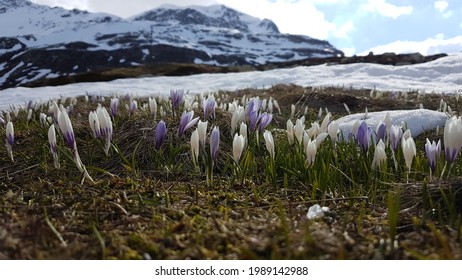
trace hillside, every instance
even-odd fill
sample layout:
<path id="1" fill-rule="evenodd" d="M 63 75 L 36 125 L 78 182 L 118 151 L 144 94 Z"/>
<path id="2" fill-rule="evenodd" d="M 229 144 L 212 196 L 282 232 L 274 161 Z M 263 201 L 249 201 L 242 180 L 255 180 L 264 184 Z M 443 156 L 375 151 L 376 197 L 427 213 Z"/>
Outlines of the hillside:
<path id="1" fill-rule="evenodd" d="M 22 85 L 42 79 L 50 79 L 123 67 L 136 67 L 142 65 L 156 65 L 164 63 L 200 64 L 224 67 L 260 66 L 275 63 L 301 60 L 309 58 L 336 57 L 344 55 L 328 42 L 301 35 L 281 34 L 274 23 L 267 19 L 258 19 L 221 5 L 216 5 L 207 7 L 195 6 L 185 7 L 163 6 L 128 19 L 124 19 L 108 14 L 58 8 L 34 4 L 26 0 L 0 1 L 0 84 L 0 89 Z"/>

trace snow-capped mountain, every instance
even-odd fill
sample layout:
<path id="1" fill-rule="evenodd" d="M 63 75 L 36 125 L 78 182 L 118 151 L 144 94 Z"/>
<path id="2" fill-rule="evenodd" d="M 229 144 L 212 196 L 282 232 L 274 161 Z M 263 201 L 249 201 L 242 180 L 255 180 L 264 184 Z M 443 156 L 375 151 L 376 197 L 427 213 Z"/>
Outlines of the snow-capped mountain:
<path id="1" fill-rule="evenodd" d="M 318 40 L 307 36 L 282 34 L 274 23 L 267 19 L 262 20 L 239 12 L 222 5 L 179 7 L 168 5 L 142 13 L 129 19 L 124 19 L 108 14 L 49 7 L 32 3 L 26 0 L 0 0 L 0 88 L 14 87 L 44 78 L 51 78 L 110 68 L 135 66 L 143 64 L 168 63 L 190 63 L 229 66 L 234 65 L 261 65 L 269 63 L 319 57 L 343 56 L 343 53 L 335 48 L 326 41 Z"/>

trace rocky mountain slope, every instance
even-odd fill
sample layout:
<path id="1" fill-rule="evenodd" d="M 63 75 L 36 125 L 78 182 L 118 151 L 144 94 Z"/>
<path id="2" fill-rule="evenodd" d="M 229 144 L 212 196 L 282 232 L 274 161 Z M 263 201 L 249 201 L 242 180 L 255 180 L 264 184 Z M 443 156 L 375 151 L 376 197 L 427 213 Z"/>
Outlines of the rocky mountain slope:
<path id="1" fill-rule="evenodd" d="M 127 19 L 107 14 L 57 8 L 34 4 L 26 0 L 0 0 L 0 89 L 24 85 L 38 80 L 62 77 L 114 68 L 173 63 L 203 64 L 218 66 L 256 66 L 274 63 L 301 60 L 309 58 L 340 57 L 344 54 L 325 41 L 305 36 L 280 33 L 276 25 L 268 19 L 261 20 L 239 12 L 222 5 L 216 5 L 207 7 L 193 6 L 183 8 L 167 5 Z"/>

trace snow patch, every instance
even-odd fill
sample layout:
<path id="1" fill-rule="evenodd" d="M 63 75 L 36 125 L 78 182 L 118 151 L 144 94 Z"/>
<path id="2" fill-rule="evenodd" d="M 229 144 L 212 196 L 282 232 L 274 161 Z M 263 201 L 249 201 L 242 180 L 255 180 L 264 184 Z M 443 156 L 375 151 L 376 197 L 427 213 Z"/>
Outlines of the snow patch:
<path id="1" fill-rule="evenodd" d="M 371 127 L 374 132 L 381 122 L 385 122 L 385 118 L 388 112 L 390 116 L 391 125 L 398 125 L 410 129 L 412 136 L 414 137 L 426 131 L 434 129 L 437 127 L 443 128 L 448 117 L 445 113 L 424 109 L 417 109 L 415 110 L 402 110 L 392 111 L 370 112 L 367 113 L 367 119 L 365 113 L 354 114 L 345 116 L 337 120 L 341 134 L 346 140 L 351 132 L 352 128 L 356 122 L 362 123 L 361 122 L 365 121 L 367 125 Z"/>

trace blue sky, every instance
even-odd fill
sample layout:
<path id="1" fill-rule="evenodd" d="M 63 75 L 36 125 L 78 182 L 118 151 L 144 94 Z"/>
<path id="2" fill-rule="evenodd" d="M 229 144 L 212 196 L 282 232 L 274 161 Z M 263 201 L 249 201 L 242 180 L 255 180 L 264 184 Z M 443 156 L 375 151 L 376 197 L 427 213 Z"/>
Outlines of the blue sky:
<path id="1" fill-rule="evenodd" d="M 159 6 L 164 3 L 186 6 L 195 4 L 200 5 L 223 4 L 256 17 L 272 19 L 278 26 L 281 32 L 306 35 L 319 39 L 327 40 L 336 47 L 342 50 L 347 54 L 365 54 L 372 50 L 376 53 L 391 52 L 403 53 L 408 52 L 420 52 L 424 54 L 430 54 L 442 52 L 458 52 L 462 50 L 462 1 L 458 0 L 187 0 L 129 0 L 31 0 L 37 3 L 109 13 L 123 17 L 127 17 Z"/>

